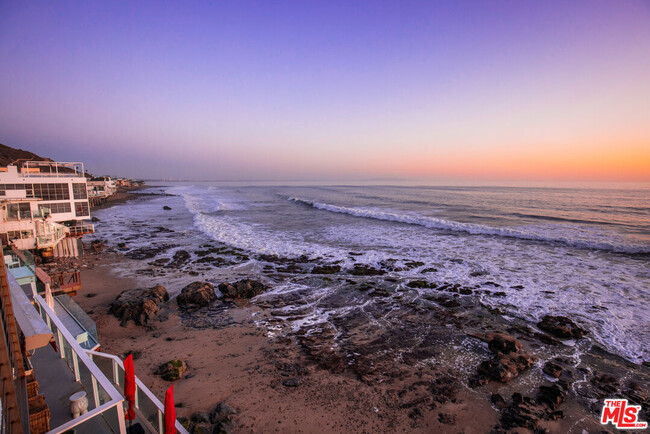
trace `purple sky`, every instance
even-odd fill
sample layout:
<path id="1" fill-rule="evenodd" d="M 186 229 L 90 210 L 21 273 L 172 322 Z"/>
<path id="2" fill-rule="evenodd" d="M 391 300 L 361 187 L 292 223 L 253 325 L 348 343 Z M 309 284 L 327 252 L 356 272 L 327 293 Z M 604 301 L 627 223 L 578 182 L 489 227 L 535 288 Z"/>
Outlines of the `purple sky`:
<path id="1" fill-rule="evenodd" d="M 559 179 L 577 178 L 650 180 L 650 2 L 591 1 L 377 2 L 126 2 L 6 1 L 0 2 L 0 142 L 60 160 L 83 161 L 92 173 L 151 178 L 275 180 L 396 178 Z"/>

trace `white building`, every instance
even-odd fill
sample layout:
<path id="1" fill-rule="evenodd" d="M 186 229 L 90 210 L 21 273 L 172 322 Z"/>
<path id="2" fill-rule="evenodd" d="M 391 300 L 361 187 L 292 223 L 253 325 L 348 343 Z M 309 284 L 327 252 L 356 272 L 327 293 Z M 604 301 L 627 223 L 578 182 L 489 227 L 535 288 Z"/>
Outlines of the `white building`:
<path id="1" fill-rule="evenodd" d="M 89 198 L 99 198 L 104 199 L 116 193 L 117 191 L 117 184 L 115 180 L 108 176 L 102 177 L 97 177 L 87 180 L 87 189 Z"/>
<path id="2" fill-rule="evenodd" d="M 21 249 L 40 249 L 43 256 L 77 256 L 79 252 L 79 237 L 85 233 L 95 232 L 93 226 L 85 221 L 90 218 L 86 181 L 82 163 L 63 163 L 44 161 L 24 162 L 21 166 L 11 165 L 0 169 L 0 238 L 5 246 L 12 244 Z"/>

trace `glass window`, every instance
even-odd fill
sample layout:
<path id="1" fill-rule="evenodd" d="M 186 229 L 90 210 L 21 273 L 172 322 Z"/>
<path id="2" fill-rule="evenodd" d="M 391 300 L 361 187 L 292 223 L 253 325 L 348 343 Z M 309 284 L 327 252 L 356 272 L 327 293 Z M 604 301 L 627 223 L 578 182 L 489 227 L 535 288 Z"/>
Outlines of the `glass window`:
<path id="1" fill-rule="evenodd" d="M 26 239 L 33 238 L 35 233 L 31 230 L 23 230 L 21 231 L 8 231 L 7 236 L 10 242 L 12 240 Z"/>
<path id="2" fill-rule="evenodd" d="M 39 204 L 39 209 L 41 212 L 45 209 L 49 209 L 51 214 L 63 213 L 67 213 L 71 212 L 71 206 L 69 202 L 64 203 L 55 203 Z"/>
<path id="3" fill-rule="evenodd" d="M 78 217 L 85 216 L 89 216 L 89 207 L 88 202 L 76 202 L 75 205 L 75 215 Z"/>
<path id="4" fill-rule="evenodd" d="M 22 219 L 31 219 L 31 208 L 29 203 L 19 203 L 19 218 Z"/>
<path id="5" fill-rule="evenodd" d="M 7 204 L 7 220 L 17 220 L 18 218 L 19 209 L 18 204 L 14 203 L 9 203 L 11 204 Z"/>
<path id="6" fill-rule="evenodd" d="M 73 193 L 74 199 L 87 199 L 87 191 L 86 184 L 84 183 L 74 183 L 73 186 Z"/>
<path id="7" fill-rule="evenodd" d="M 7 220 L 30 219 L 31 217 L 31 209 L 29 203 L 11 203 L 7 205 Z"/>
<path id="8" fill-rule="evenodd" d="M 68 184 L 62 183 L 50 183 L 48 184 L 45 183 L 41 184 L 33 184 L 33 191 L 34 197 L 40 198 L 46 200 L 66 200 L 70 198 L 70 193 L 69 189 Z"/>

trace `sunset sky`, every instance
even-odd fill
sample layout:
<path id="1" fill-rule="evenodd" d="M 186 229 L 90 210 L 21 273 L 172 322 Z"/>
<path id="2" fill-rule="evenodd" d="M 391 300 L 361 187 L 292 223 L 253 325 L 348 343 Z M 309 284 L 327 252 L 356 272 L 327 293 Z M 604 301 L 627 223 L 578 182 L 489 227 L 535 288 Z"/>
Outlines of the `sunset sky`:
<path id="1" fill-rule="evenodd" d="M 92 173 L 134 177 L 221 180 L 357 180 L 380 179 L 465 180 L 611 180 L 650 181 L 650 2 L 618 1 L 351 2 L 347 1 L 244 2 L 10 1 L 0 1 L 0 142 L 63 161 L 83 161 Z"/>

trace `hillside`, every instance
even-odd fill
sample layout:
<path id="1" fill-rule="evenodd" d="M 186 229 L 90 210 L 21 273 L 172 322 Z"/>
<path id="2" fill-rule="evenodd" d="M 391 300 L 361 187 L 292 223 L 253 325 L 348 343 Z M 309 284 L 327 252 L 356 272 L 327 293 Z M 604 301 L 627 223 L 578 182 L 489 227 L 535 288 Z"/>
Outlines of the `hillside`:
<path id="1" fill-rule="evenodd" d="M 14 148 L 1 144 L 0 145 L 0 167 L 6 166 L 19 159 L 25 160 L 38 161 L 53 161 L 48 158 L 41 157 L 31 152 L 19 149 Z"/>

